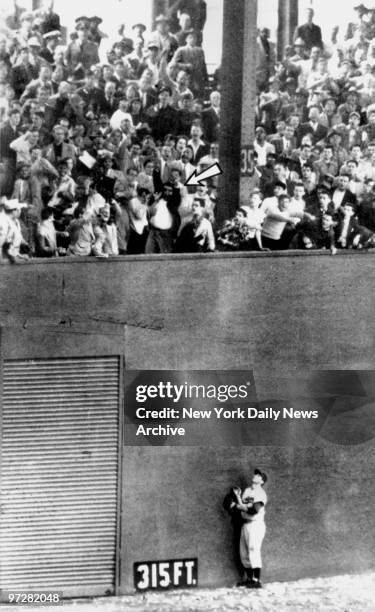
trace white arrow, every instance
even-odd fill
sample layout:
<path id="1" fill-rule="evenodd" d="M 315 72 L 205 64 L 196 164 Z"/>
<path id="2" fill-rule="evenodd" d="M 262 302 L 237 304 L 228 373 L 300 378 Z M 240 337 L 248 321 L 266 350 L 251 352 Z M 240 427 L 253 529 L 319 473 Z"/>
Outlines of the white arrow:
<path id="1" fill-rule="evenodd" d="M 189 177 L 185 183 L 186 186 L 192 185 L 193 186 L 199 185 L 203 181 L 209 178 L 222 174 L 223 172 L 218 163 L 214 163 L 213 165 L 199 173 L 197 173 L 197 170 L 194 170 L 193 174 Z"/>

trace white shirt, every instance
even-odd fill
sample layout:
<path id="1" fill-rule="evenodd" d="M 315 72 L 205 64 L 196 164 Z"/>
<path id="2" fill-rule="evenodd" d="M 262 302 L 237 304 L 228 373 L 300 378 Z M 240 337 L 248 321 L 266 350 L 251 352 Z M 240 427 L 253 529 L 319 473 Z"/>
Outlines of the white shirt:
<path id="1" fill-rule="evenodd" d="M 263 225 L 262 231 L 262 235 L 273 240 L 279 240 L 286 225 L 287 221 L 283 221 L 275 219 L 272 216 L 273 214 L 278 215 L 285 215 L 288 213 L 286 211 L 282 211 L 279 209 L 278 202 L 276 198 L 269 198 L 269 203 L 265 207 L 263 206 L 262 208 L 266 216 Z"/>
<path id="2" fill-rule="evenodd" d="M 7 240 L 10 229 L 10 218 L 8 214 L 3 210 L 1 210 L 0 213 L 0 259 L 2 259 L 2 249 L 4 244 Z"/>
<path id="3" fill-rule="evenodd" d="M 293 217 L 294 212 L 295 213 L 299 213 L 300 214 L 304 213 L 306 204 L 304 199 L 300 200 L 295 200 L 297 199 L 292 198 L 288 206 L 287 213 L 291 216 L 291 220 L 294 224 L 298 224 L 301 220 L 301 217 Z"/>
<path id="4" fill-rule="evenodd" d="M 8 251 L 9 255 L 13 257 L 19 256 L 20 252 L 20 245 L 24 242 L 21 230 L 21 227 L 19 219 L 13 219 L 9 217 L 9 229 L 7 241 L 8 240 L 10 244 Z"/>
<path id="5" fill-rule="evenodd" d="M 159 201 L 153 204 L 152 209 L 153 215 L 150 221 L 151 225 L 156 229 L 165 230 L 171 229 L 173 225 L 173 218 L 167 206 L 167 202 L 163 199 L 160 199 Z"/>
<path id="6" fill-rule="evenodd" d="M 56 236 L 56 232 L 54 224 L 52 219 L 48 219 L 41 221 L 38 225 L 38 230 L 39 234 L 47 239 L 51 248 L 56 249 L 57 247 Z"/>
<path id="7" fill-rule="evenodd" d="M 258 165 L 261 166 L 265 166 L 266 164 L 266 158 L 268 153 L 275 153 L 275 148 L 273 145 L 266 141 L 263 145 L 261 145 L 255 140 L 253 144 L 254 148 L 258 155 Z"/>
<path id="8" fill-rule="evenodd" d="M 144 228 L 148 226 L 147 213 L 148 209 L 147 204 L 144 203 L 136 197 L 131 199 L 128 206 L 128 210 L 131 227 L 134 229 L 137 234 L 142 235 Z"/>
<path id="9" fill-rule="evenodd" d="M 110 121 L 110 125 L 112 129 L 121 129 L 121 122 L 125 119 L 126 119 L 130 120 L 131 126 L 132 128 L 133 126 L 133 121 L 131 115 L 128 113 L 119 109 L 117 109 L 113 114 L 111 117 Z"/>
<path id="10" fill-rule="evenodd" d="M 265 213 L 263 207 L 254 209 L 247 206 L 242 206 L 242 208 L 245 208 L 247 212 L 247 216 L 245 222 L 249 229 L 248 236 L 250 238 L 255 238 L 256 231 L 260 230 L 263 223 L 265 217 Z"/>

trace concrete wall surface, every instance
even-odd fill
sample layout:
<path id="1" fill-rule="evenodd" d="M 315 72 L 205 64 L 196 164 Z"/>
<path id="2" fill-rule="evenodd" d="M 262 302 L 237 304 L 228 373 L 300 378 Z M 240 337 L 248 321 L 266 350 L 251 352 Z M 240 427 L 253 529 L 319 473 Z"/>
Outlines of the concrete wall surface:
<path id="1" fill-rule="evenodd" d="M 133 562 L 198 557 L 200 585 L 214 586 L 231 584 L 236 577 L 232 557 L 231 524 L 220 504 L 230 484 L 247 482 L 256 465 L 269 472 L 267 522 L 267 533 L 264 545 L 265 579 L 285 579 L 374 568 L 375 537 L 373 503 L 375 385 L 370 374 L 375 368 L 374 255 L 370 253 L 314 254 L 298 255 L 290 252 L 279 256 L 271 254 L 231 254 L 122 257 L 111 260 L 79 259 L 40 261 L 0 266 L 0 321 L 2 328 L 1 350 L 3 359 L 87 355 L 123 354 L 126 370 L 168 369 L 191 370 L 254 370 L 258 400 L 290 401 L 298 397 L 327 409 L 327 396 L 334 411 L 318 428 L 298 424 L 275 430 L 268 438 L 249 438 L 246 444 L 226 443 L 221 433 L 205 428 L 193 446 L 128 446 L 124 448 L 122 504 L 123 518 L 121 541 L 121 592 L 131 592 Z M 312 383 L 315 371 L 347 370 L 347 382 L 323 383 L 314 391 Z M 351 408 L 343 412 L 337 408 L 342 399 Z"/>

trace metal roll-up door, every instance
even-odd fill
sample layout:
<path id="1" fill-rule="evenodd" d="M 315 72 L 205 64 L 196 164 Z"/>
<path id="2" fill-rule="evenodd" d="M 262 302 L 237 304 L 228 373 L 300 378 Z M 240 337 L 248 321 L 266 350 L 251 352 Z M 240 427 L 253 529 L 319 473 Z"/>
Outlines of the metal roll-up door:
<path id="1" fill-rule="evenodd" d="M 60 591 L 67 597 L 112 594 L 115 589 L 116 563 L 116 544 L 118 517 L 120 382 L 119 361 L 117 357 L 103 358 L 87 358 L 5 361 L 3 365 L 3 393 L 1 463 L 0 588 L 5 590 Z"/>

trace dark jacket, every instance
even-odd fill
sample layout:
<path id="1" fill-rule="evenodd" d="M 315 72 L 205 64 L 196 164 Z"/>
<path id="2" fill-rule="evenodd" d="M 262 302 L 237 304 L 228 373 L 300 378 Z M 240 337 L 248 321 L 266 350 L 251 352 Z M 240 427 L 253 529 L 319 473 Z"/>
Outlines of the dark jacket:
<path id="1" fill-rule="evenodd" d="M 294 36 L 294 40 L 299 37 L 302 38 L 305 43 L 307 50 L 311 50 L 312 47 L 316 47 L 323 48 L 323 42 L 322 37 L 321 28 L 315 24 L 304 24 L 296 28 Z"/>
<path id="2" fill-rule="evenodd" d="M 215 110 L 211 106 L 207 109 L 202 111 L 202 125 L 205 139 L 210 143 L 218 141 L 219 137 L 219 124 L 220 120 L 218 115 Z"/>

